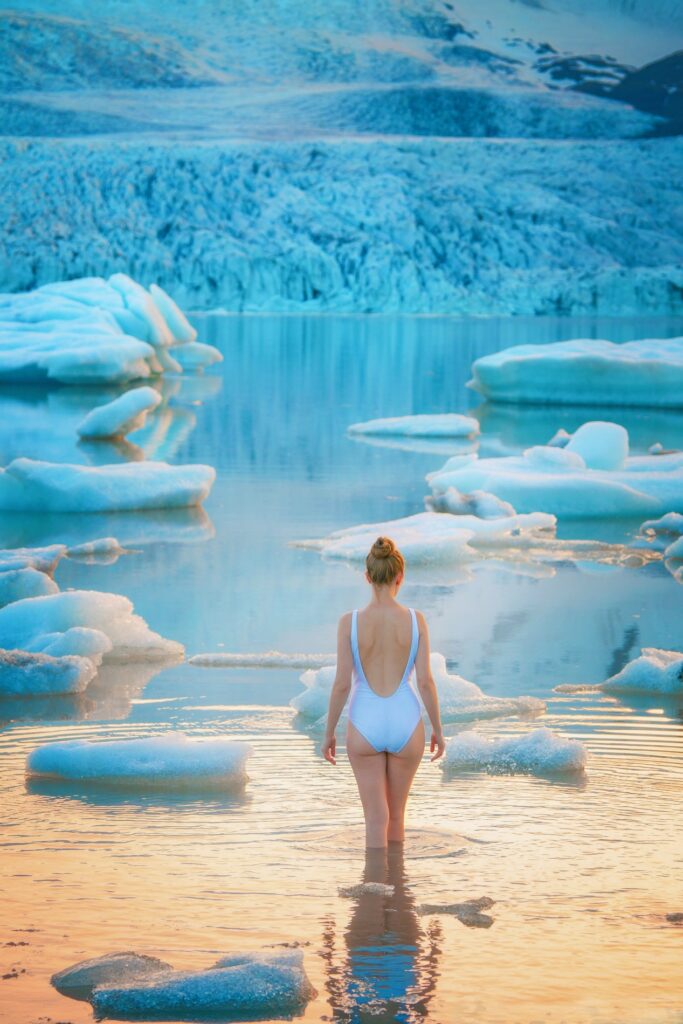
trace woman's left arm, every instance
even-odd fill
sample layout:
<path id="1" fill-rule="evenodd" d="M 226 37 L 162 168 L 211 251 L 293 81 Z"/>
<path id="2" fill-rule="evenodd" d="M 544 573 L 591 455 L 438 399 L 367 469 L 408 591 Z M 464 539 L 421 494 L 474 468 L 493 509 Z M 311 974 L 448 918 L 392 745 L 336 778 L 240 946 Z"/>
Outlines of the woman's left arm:
<path id="1" fill-rule="evenodd" d="M 336 764 L 336 744 L 335 731 L 340 717 L 349 695 L 352 679 L 352 657 L 350 640 L 351 620 L 351 613 L 347 613 L 339 619 L 337 639 L 337 654 L 336 675 L 330 695 L 327 717 L 326 732 L 321 748 L 322 756 L 332 764 Z"/>

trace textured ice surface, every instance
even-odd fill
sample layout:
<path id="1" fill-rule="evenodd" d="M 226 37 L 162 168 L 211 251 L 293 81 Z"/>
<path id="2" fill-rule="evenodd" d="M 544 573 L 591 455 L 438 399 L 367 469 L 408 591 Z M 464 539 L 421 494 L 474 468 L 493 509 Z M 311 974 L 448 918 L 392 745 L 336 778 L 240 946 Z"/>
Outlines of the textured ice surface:
<path id="1" fill-rule="evenodd" d="M 338 893 L 341 897 L 348 898 L 357 898 L 368 895 L 392 896 L 396 890 L 394 885 L 377 882 L 365 882 L 345 887 L 338 887 Z"/>
<path id="2" fill-rule="evenodd" d="M 579 741 L 564 739 L 547 728 L 540 728 L 521 736 L 514 736 L 491 740 L 473 731 L 467 731 L 450 738 L 447 743 L 443 761 L 444 767 L 463 769 L 483 769 L 496 773 L 511 773 L 522 772 L 541 775 L 584 770 L 587 759 L 586 747 Z"/>
<path id="3" fill-rule="evenodd" d="M 520 345 L 475 359 L 471 386 L 493 401 L 545 404 L 577 404 L 654 406 L 683 408 L 683 337 L 668 339 L 646 339 L 617 345 L 605 340 L 581 339 L 545 345 Z"/>
<path id="4" fill-rule="evenodd" d="M 121 595 L 81 590 L 75 590 L 52 595 L 21 600 L 0 609 L 0 647 L 55 653 L 55 643 L 60 642 L 59 654 L 87 654 L 91 657 L 106 651 L 107 659 L 121 661 L 178 659 L 183 653 L 182 645 L 174 641 L 167 640 L 150 630 L 145 621 L 133 612 L 133 606 L 129 599 Z"/>
<path id="5" fill-rule="evenodd" d="M 67 552 L 64 544 L 55 544 L 44 547 L 26 548 L 11 548 L 0 550 L 0 571 L 5 571 L 11 569 L 33 568 L 43 572 L 53 572 L 60 559 Z"/>
<path id="6" fill-rule="evenodd" d="M 150 387 L 139 387 L 126 392 L 105 405 L 96 407 L 86 416 L 77 429 L 79 436 L 86 438 L 119 438 L 144 426 L 148 412 L 156 408 L 161 403 L 162 398 L 158 391 Z"/>
<path id="7" fill-rule="evenodd" d="M 50 979 L 55 988 L 61 993 L 72 998 L 89 1000 L 95 987 L 117 982 L 124 978 L 129 982 L 152 975 L 156 975 L 163 970 L 172 970 L 172 966 L 157 958 L 134 952 L 117 952 L 86 960 L 56 973 Z"/>
<path id="8" fill-rule="evenodd" d="M 65 694 L 82 692 L 94 676 L 97 670 L 95 663 L 89 658 L 72 655 L 56 656 L 20 650 L 10 650 L 0 649 L 0 696 L 27 696 Z"/>
<path id="9" fill-rule="evenodd" d="M 427 499 L 428 507 L 437 512 L 472 516 L 484 519 L 498 519 L 515 516 L 517 512 L 510 503 L 503 501 L 494 495 L 478 490 L 465 495 L 453 487 L 449 487 L 446 491 Z"/>
<path id="10" fill-rule="evenodd" d="M 630 662 L 618 673 L 599 685 L 606 692 L 617 691 L 634 691 L 664 693 L 683 693 L 683 653 L 652 648 L 642 648 L 640 656 Z"/>
<path id="11" fill-rule="evenodd" d="M 581 425 L 571 437 L 562 449 L 565 452 L 573 452 L 579 455 L 587 469 L 617 470 L 622 468 L 629 453 L 629 440 L 628 433 L 623 426 L 615 423 L 599 421 L 590 421 Z"/>
<path id="12" fill-rule="evenodd" d="M 180 351 L 183 345 L 195 346 L 196 332 L 172 299 L 157 285 L 151 293 L 125 274 L 115 272 L 107 281 L 100 277 L 86 277 L 46 284 L 32 291 L 0 295 L 0 381 L 42 381 L 47 379 L 70 384 L 123 382 L 165 371 L 182 372 L 182 365 L 167 350 Z M 221 358 L 220 354 L 209 346 L 189 352 L 187 368 L 199 368 Z M 65 273 L 73 273 L 72 268 L 65 268 Z"/>
<path id="13" fill-rule="evenodd" d="M 419 437 L 426 438 L 460 437 L 471 438 L 479 434 L 479 422 L 474 418 L 458 414 L 424 414 L 371 420 L 350 425 L 347 430 L 353 434 Z"/>
<path id="14" fill-rule="evenodd" d="M 0 570 L 0 607 L 18 600 L 25 598 L 41 596 L 58 592 L 58 587 L 54 580 L 45 573 L 33 568 Z"/>
<path id="15" fill-rule="evenodd" d="M 440 514 L 430 511 L 399 519 L 357 526 L 337 531 L 322 540 L 298 542 L 303 546 L 315 547 L 328 557 L 363 561 L 378 535 L 387 534 L 393 539 L 408 561 L 417 564 L 444 563 L 464 561 L 477 557 L 477 548 L 522 547 L 535 539 L 541 531 L 555 528 L 554 516 L 542 513 L 508 516 L 496 519 L 481 519 L 475 516 Z"/>
<path id="16" fill-rule="evenodd" d="M 451 460 L 442 470 L 429 475 L 428 480 L 435 496 L 445 494 L 451 486 L 466 492 L 482 489 L 510 502 L 521 512 L 539 510 L 561 516 L 623 516 L 643 514 L 661 515 L 668 510 L 683 511 L 683 453 L 657 456 L 647 455 L 626 458 L 620 469 L 589 469 L 578 451 L 569 450 L 569 443 L 564 449 L 549 445 L 532 447 L 519 456 L 495 458 Z M 601 461 L 616 461 L 623 450 L 623 439 L 620 433 L 611 432 L 609 438 L 604 427 L 592 423 L 590 435 L 584 433 L 581 446 L 589 457 Z"/>
<path id="17" fill-rule="evenodd" d="M 0 288 L 25 289 L 60 276 L 98 273 L 102 266 L 127 265 L 134 277 L 162 282 L 186 308 L 224 307 L 233 310 L 331 310 L 535 314 L 680 312 L 683 281 L 683 140 L 677 138 L 567 144 L 522 139 L 410 140 L 273 143 L 148 144 L 132 141 L 87 147 L 76 142 L 23 144 L 4 141 L 0 149 L 0 211 L 7 254 L 0 273 Z M 100 187 L 107 180 L 126 180 L 126 195 Z M 78 206 L 66 213 L 63 195 L 78 195 Z M 594 401 L 582 374 L 579 385 L 582 400 Z M 150 359 L 142 350 L 129 359 Z M 119 380 L 139 374 L 126 369 Z M 664 381 L 662 395 L 673 393 Z"/>
<path id="18" fill-rule="evenodd" d="M 536 716 L 544 712 L 546 705 L 542 700 L 527 696 L 508 698 L 488 696 L 475 684 L 447 671 L 445 656 L 437 652 L 432 652 L 430 658 L 431 671 L 437 688 L 443 721 L 460 722 L 508 716 Z M 290 700 L 290 705 L 300 714 L 307 718 L 316 720 L 318 725 L 322 724 L 327 714 L 330 693 L 336 673 L 336 664 L 316 670 L 310 670 L 303 673 L 300 678 L 306 689 Z"/>
<path id="19" fill-rule="evenodd" d="M 217 652 L 199 653 L 187 659 L 188 663 L 202 667 L 265 668 L 281 668 L 302 669 L 317 668 L 336 663 L 336 654 L 329 654 L 283 653 L 278 651 L 238 653 L 234 652 Z"/>
<path id="20" fill-rule="evenodd" d="M 240 785 L 246 781 L 245 762 L 252 748 L 246 743 L 225 738 L 194 740 L 180 732 L 143 739 L 130 739 L 95 742 L 81 739 L 51 743 L 37 748 L 27 758 L 26 768 L 28 776 L 92 782 L 115 786 L 175 788 L 198 785 L 218 786 Z"/>
<path id="21" fill-rule="evenodd" d="M 207 497 L 215 478 L 215 471 L 211 466 L 195 465 L 178 466 L 159 462 L 137 462 L 92 467 L 73 464 L 51 463 L 19 457 L 0 472 L 0 509 L 5 511 L 100 512 L 187 507 L 199 504 Z"/>
<path id="22" fill-rule="evenodd" d="M 489 909 L 494 905 L 495 901 L 488 897 L 480 897 L 456 903 L 444 904 L 422 904 L 417 908 L 420 915 L 445 914 L 455 916 L 464 924 L 469 927 L 489 927 L 495 922 L 491 916 L 483 913 L 483 911 Z"/>

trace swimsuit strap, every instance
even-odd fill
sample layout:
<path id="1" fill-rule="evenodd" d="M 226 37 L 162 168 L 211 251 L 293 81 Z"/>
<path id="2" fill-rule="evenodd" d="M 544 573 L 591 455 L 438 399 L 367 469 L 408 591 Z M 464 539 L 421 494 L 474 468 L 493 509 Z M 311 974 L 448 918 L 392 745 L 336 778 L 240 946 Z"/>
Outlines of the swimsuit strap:
<path id="1" fill-rule="evenodd" d="M 410 675 L 416 658 L 419 644 L 419 631 L 416 614 L 413 608 L 409 609 L 412 620 L 412 635 L 410 652 L 404 675 L 402 682 Z"/>
<path id="2" fill-rule="evenodd" d="M 358 671 L 360 663 L 360 659 L 358 646 L 357 627 L 357 616 L 358 610 L 354 609 L 352 613 L 351 636 L 351 643 L 352 653 L 357 671 Z M 362 665 L 359 674 L 362 675 Z"/>

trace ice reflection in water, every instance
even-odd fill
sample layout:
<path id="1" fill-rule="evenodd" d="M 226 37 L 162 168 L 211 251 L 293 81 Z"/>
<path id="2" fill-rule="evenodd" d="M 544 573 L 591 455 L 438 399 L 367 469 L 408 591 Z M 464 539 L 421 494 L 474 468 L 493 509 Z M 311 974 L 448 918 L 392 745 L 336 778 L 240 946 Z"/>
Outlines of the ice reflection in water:
<path id="1" fill-rule="evenodd" d="M 553 1024 L 673 1024 L 681 1010 L 680 929 L 664 917 L 682 908 L 680 799 L 683 788 L 683 700 L 674 697 L 554 693 L 558 683 L 599 683 L 645 646 L 682 647 L 683 591 L 662 565 L 600 567 L 566 560 L 542 566 L 491 560 L 438 582 L 408 576 L 404 600 L 422 609 L 448 666 L 496 697 L 531 694 L 549 702 L 546 715 L 530 724 L 512 718 L 478 725 L 488 736 L 513 735 L 542 724 L 586 743 L 590 757 L 585 780 L 450 774 L 425 761 L 417 776 L 409 810 L 410 831 L 395 901 L 353 903 L 336 894 L 364 877 L 362 815 L 342 742 L 336 770 L 318 757 L 319 735 L 294 720 L 288 701 L 302 689 L 297 670 L 119 666 L 106 669 L 80 699 L 0 704 L 0 841 L 4 870 L 0 886 L 9 940 L 30 945 L 2 947 L 3 964 L 28 971 L 0 986 L 5 1021 L 21 1024 L 46 1016 L 79 1024 L 92 1020 L 89 1006 L 66 1001 L 49 987 L 49 975 L 68 964 L 112 950 L 138 949 L 184 967 L 202 967 L 221 953 L 285 942 L 302 942 L 310 978 L 320 993 L 304 1014 L 305 1021 L 372 1019 L 359 991 L 366 946 L 388 952 L 390 968 L 377 997 L 407 1020 L 524 1024 L 542 1017 Z M 148 456 L 216 465 L 218 482 L 203 511 L 107 516 L 0 516 L 0 546 L 82 541 L 114 535 L 131 551 L 110 564 L 63 560 L 55 571 L 58 585 L 126 594 L 153 629 L 197 651 L 330 651 L 338 616 L 365 598 L 358 570 L 290 546 L 290 541 L 421 511 L 427 472 L 442 464 L 444 455 L 363 444 L 346 436 L 348 424 L 388 415 L 474 410 L 482 425 L 481 451 L 516 450 L 548 440 L 560 425 L 571 431 L 594 410 L 484 408 L 465 386 L 472 358 L 505 345 L 581 336 L 615 338 L 683 334 L 681 321 L 459 321 L 447 318 L 232 316 L 197 319 L 203 339 L 221 346 L 226 361 L 204 378 L 163 382 L 169 415 L 129 439 Z M 63 739 L 137 737 L 169 729 L 246 739 L 255 747 L 243 800 L 222 800 L 212 793 L 165 799 L 24 784 L 24 756 L 38 744 Z M 0 393 L 0 442 L 5 460 L 20 455 L 86 462 L 74 428 L 86 410 L 112 395 L 17 389 Z M 683 446 L 683 415 L 609 410 L 630 429 L 635 446 Z M 484 895 L 496 900 L 491 929 L 468 928 L 451 915 L 415 916 L 419 904 L 451 904 Z M 559 536 L 628 542 L 639 522 L 562 522 Z"/>

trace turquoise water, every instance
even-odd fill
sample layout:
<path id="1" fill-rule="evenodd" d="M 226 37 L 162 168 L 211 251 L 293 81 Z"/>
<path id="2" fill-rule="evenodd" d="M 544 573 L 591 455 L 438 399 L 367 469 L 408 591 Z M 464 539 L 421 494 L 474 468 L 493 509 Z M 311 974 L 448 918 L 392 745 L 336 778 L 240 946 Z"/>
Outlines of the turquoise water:
<path id="1" fill-rule="evenodd" d="M 647 646 L 681 649 L 683 590 L 660 563 L 633 569 L 563 561 L 549 566 L 478 562 L 446 584 L 408 576 L 402 599 L 426 613 L 433 645 L 455 670 L 492 695 L 541 695 L 549 704 L 541 723 L 587 743 L 587 776 L 567 781 L 474 774 L 454 776 L 425 760 L 414 784 L 404 862 L 386 867 L 397 887 L 394 898 L 341 899 L 336 887 L 384 877 L 384 867 L 364 863 L 360 806 L 343 750 L 336 770 L 318 757 L 317 735 L 293 717 L 288 701 L 302 689 L 297 670 L 105 667 L 84 698 L 0 703 L 2 855 L 6 863 L 4 893 L 13 927 L 31 945 L 5 952 L 9 964 L 26 965 L 27 975 L 0 986 L 11 1024 L 46 1014 L 76 1022 L 90 1019 L 90 1007 L 56 995 L 48 975 L 86 956 L 132 948 L 164 957 L 177 966 L 208 966 L 219 953 L 283 942 L 303 943 L 306 967 L 319 993 L 306 1012 L 306 1020 L 553 1021 L 674 1021 L 683 991 L 676 970 L 681 930 L 661 923 L 663 913 L 683 909 L 680 868 L 681 699 L 553 694 L 558 683 L 598 683 Z M 421 512 L 427 472 L 440 466 L 448 454 L 380 446 L 347 437 L 348 424 L 378 416 L 473 410 L 482 425 L 481 453 L 516 452 L 601 415 L 600 410 L 487 408 L 465 385 L 473 358 L 511 344 L 586 336 L 616 339 L 683 334 L 681 320 L 462 320 L 447 318 L 232 316 L 194 316 L 201 338 L 220 347 L 225 361 L 204 377 L 163 381 L 165 405 L 126 445 L 78 445 L 74 425 L 104 396 L 79 389 L 0 392 L 0 441 L 4 463 L 19 455 L 93 464 L 139 457 L 213 464 L 219 476 L 203 511 L 103 516 L 0 517 L 0 547 L 116 536 L 132 551 L 109 565 L 62 560 L 55 575 L 59 586 L 125 593 L 153 629 L 186 645 L 187 655 L 215 651 L 330 652 L 339 614 L 366 601 L 365 584 L 357 570 L 293 545 L 344 526 Z M 243 796 L 127 797 L 24 782 L 23 758 L 36 744 L 60 738 L 141 736 L 168 729 L 249 739 L 255 750 Z M 635 451 L 655 442 L 683 448 L 683 414 L 611 409 L 609 416 L 628 427 Z M 451 915 L 420 915 L 419 906 L 482 896 L 495 899 L 493 927 L 470 930 Z M 561 522 L 559 536 L 623 542 L 637 532 L 638 521 Z M 526 731 L 529 723 L 507 718 L 481 726 L 490 736 Z"/>

